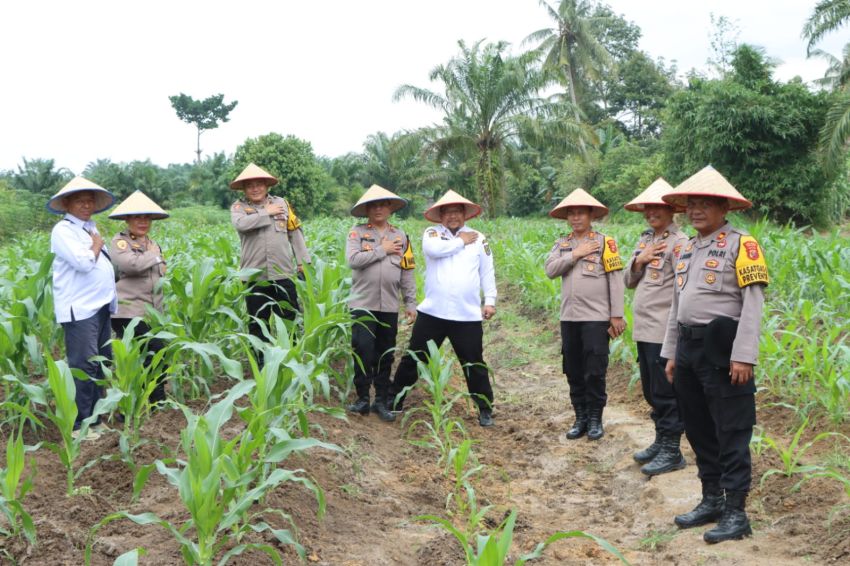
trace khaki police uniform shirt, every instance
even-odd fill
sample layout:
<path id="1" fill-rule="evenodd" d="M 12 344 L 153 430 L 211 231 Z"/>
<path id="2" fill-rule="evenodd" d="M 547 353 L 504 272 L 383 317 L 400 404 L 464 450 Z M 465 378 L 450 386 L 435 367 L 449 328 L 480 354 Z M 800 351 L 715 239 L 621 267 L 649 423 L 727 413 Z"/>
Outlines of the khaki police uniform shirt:
<path id="1" fill-rule="evenodd" d="M 118 303 L 117 312 L 112 315 L 113 318 L 124 318 L 145 317 L 148 304 L 158 311 L 162 312 L 162 292 L 156 287 L 163 274 L 165 265 L 160 247 L 148 238 L 137 238 L 127 232 L 120 232 L 113 237 L 110 247 L 110 257 L 118 272 L 119 279 L 116 284 Z"/>
<path id="2" fill-rule="evenodd" d="M 400 229 L 388 224 L 382 233 L 378 231 L 370 224 L 360 224 L 353 227 L 348 236 L 346 248 L 346 259 L 352 270 L 352 287 L 349 305 L 352 309 L 359 308 L 371 311 L 397 313 L 399 309 L 399 291 L 402 294 L 406 310 L 414 311 L 416 307 L 416 286 L 413 257 L 409 237 Z M 390 241 L 401 243 L 402 255 L 387 255 L 381 243 L 384 238 Z"/>
<path id="3" fill-rule="evenodd" d="M 240 200 L 234 203 L 231 208 L 231 220 L 240 237 L 242 252 L 240 266 L 244 268 L 255 268 L 263 270 L 259 277 L 263 280 L 277 280 L 294 277 L 297 268 L 293 260 L 293 253 L 298 264 L 310 263 L 310 257 L 299 220 L 285 199 L 275 196 L 269 196 L 266 201 L 258 205 Z M 271 204 L 283 205 L 284 213 L 272 217 L 267 213 L 266 206 Z"/>
<path id="4" fill-rule="evenodd" d="M 545 273 L 551 279 L 562 277 L 560 320 L 581 322 L 602 321 L 624 316 L 624 285 L 623 278 L 619 271 L 623 268 L 615 240 L 596 231 L 590 231 L 580 239 L 573 234 L 559 238 L 553 246 L 545 263 Z M 573 259 L 573 250 L 584 240 L 596 240 L 600 245 L 599 251 L 578 260 Z"/>
<path id="5" fill-rule="evenodd" d="M 673 299 L 676 257 L 686 245 L 688 237 L 675 223 L 672 223 L 658 236 L 652 228 L 642 233 L 638 244 L 623 273 L 625 288 L 636 289 L 633 301 L 633 337 L 635 341 L 662 344 L 664 340 L 671 304 Z M 636 258 L 646 248 L 663 242 L 668 245 L 662 254 L 636 271 L 632 270 Z"/>
<path id="6" fill-rule="evenodd" d="M 730 360 L 756 365 L 759 351 L 760 326 L 764 300 L 764 288 L 767 283 L 767 270 L 762 251 L 754 238 L 727 223 L 718 230 L 705 238 L 697 236 L 689 240 L 677 259 L 674 297 L 669 317 L 661 356 L 667 359 L 675 359 L 678 336 L 678 324 L 697 326 L 706 325 L 719 316 L 725 316 L 739 321 Z"/>

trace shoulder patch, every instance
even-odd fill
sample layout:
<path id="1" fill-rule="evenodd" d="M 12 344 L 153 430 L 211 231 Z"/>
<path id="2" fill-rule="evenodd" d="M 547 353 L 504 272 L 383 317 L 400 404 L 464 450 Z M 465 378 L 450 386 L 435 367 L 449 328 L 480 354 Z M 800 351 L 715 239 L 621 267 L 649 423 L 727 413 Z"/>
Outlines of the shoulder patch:
<path id="1" fill-rule="evenodd" d="M 118 249 L 123 251 L 127 249 L 128 245 L 127 241 L 123 239 L 120 239 L 116 241 L 116 246 Z"/>
<path id="2" fill-rule="evenodd" d="M 752 236 L 741 236 L 736 264 L 736 271 L 738 283 L 741 288 L 754 284 L 769 284 L 769 279 L 766 261 L 758 243 Z"/>
<path id="3" fill-rule="evenodd" d="M 354 240 L 358 239 L 358 234 L 356 230 L 352 230 L 349 234 L 348 238 Z"/>
<path id="4" fill-rule="evenodd" d="M 406 247 L 402 255 L 400 265 L 401 269 L 406 270 L 411 270 L 415 269 L 415 260 L 413 254 L 412 247 L 410 242 L 408 239 Z"/>
<path id="5" fill-rule="evenodd" d="M 603 266 L 606 273 L 623 269 L 623 263 L 618 251 L 617 245 L 614 239 L 607 236 L 605 236 L 603 249 L 602 260 Z"/>

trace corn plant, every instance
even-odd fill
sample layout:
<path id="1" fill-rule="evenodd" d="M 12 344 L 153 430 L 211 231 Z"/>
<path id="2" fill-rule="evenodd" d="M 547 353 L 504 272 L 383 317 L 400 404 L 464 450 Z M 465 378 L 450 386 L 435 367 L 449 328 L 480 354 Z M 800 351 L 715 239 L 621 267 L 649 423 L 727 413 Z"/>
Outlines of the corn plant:
<path id="1" fill-rule="evenodd" d="M 189 519 L 181 525 L 173 525 L 152 513 L 132 514 L 125 512 L 114 513 L 104 518 L 91 530 L 85 553 L 86 564 L 90 564 L 92 543 L 97 532 L 102 526 L 119 519 L 128 519 L 140 525 L 156 524 L 168 530 L 180 545 L 182 554 L 187 564 L 209 565 L 227 547 L 232 547 L 221 556 L 220 565 L 250 549 L 266 553 L 277 564 L 281 563 L 278 551 L 270 545 L 245 542 L 244 537 L 251 532 L 270 532 L 280 543 L 292 545 L 303 558 L 304 551 L 287 529 L 274 529 L 259 518 L 270 513 L 288 517 L 281 511 L 267 510 L 251 515 L 247 511 L 269 491 L 283 482 L 298 482 L 314 493 L 319 503 L 319 513 L 324 513 L 324 499 L 320 488 L 299 474 L 300 470 L 293 471 L 277 468 L 266 474 L 262 473 L 264 462 L 245 457 L 239 446 L 253 447 L 255 440 L 247 429 L 231 440 L 224 440 L 221 429 L 230 419 L 235 409 L 235 402 L 256 386 L 253 381 L 244 381 L 234 386 L 225 397 L 211 406 L 204 415 L 195 415 L 187 407 L 181 407 L 188 424 L 181 433 L 181 446 L 185 459 L 172 468 L 159 459 L 156 463 L 157 470 L 178 490 L 179 498 L 189 514 Z"/>
<path id="2" fill-rule="evenodd" d="M 508 558 L 513 540 L 517 511 L 512 509 L 507 518 L 499 524 L 496 528 L 489 532 L 470 535 L 458 529 L 449 521 L 443 518 L 431 515 L 419 516 L 416 520 L 432 522 L 455 537 L 460 544 L 464 552 L 467 566 L 502 566 L 509 563 Z M 558 531 L 536 546 L 532 552 L 522 555 L 513 562 L 514 566 L 521 566 L 531 560 L 541 557 L 546 547 L 559 540 L 567 538 L 588 538 L 615 556 L 624 564 L 629 564 L 625 557 L 612 545 L 605 539 L 583 531 L 575 530 L 573 531 Z"/>
<path id="3" fill-rule="evenodd" d="M 755 441 L 764 443 L 779 457 L 782 464 L 782 468 L 771 468 L 764 473 L 760 481 L 760 486 L 772 475 L 780 474 L 786 477 L 791 477 L 797 474 L 810 474 L 823 471 L 823 466 L 803 463 L 803 459 L 808 451 L 816 442 L 832 436 L 847 437 L 833 432 L 826 432 L 818 434 L 810 441 L 801 444 L 801 439 L 810 422 L 807 416 L 796 430 L 791 442 L 785 446 L 778 440 L 764 433 Z M 799 487 L 799 482 L 795 487 Z"/>
<path id="4" fill-rule="evenodd" d="M 402 428 L 406 428 L 409 441 L 414 445 L 437 449 L 439 453 L 438 463 L 445 462 L 458 441 L 467 436 L 462 423 L 457 419 L 450 416 L 453 405 L 465 395 L 452 389 L 451 381 L 453 369 L 451 360 L 445 358 L 433 340 L 427 343 L 428 353 L 423 360 L 415 354 L 417 362 L 418 379 L 417 386 L 423 389 L 427 394 L 423 407 L 415 407 L 406 412 L 402 421 Z M 424 436 L 415 436 L 419 428 L 424 430 Z M 419 417 L 425 413 L 426 418 Z"/>
<path id="5" fill-rule="evenodd" d="M 32 447 L 24 445 L 22 433 L 23 421 L 21 421 L 16 435 L 14 430 L 7 440 L 5 468 L 0 468 L 0 511 L 5 516 L 8 526 L 0 526 L 0 535 L 7 537 L 16 537 L 22 533 L 32 546 L 36 544 L 36 530 L 32 519 L 23 506 L 23 499 L 32 488 L 32 483 L 36 472 L 35 461 L 30 459 L 30 473 L 25 476 L 26 460 L 26 452 L 37 450 L 40 444 Z"/>

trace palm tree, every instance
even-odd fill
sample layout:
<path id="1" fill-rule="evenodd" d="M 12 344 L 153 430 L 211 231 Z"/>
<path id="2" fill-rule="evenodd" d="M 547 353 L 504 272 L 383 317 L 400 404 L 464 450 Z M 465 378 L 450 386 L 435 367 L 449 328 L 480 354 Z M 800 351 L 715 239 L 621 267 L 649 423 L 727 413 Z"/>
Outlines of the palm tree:
<path id="1" fill-rule="evenodd" d="M 815 7 L 813 13 L 805 23 L 802 34 L 803 38 L 808 39 L 807 50 L 811 56 L 815 45 L 827 34 L 838 29 L 847 23 L 850 18 L 850 0 L 821 0 Z"/>
<path id="2" fill-rule="evenodd" d="M 532 33 L 523 40 L 523 44 L 532 43 L 539 43 L 532 53 L 543 58 L 543 68 L 556 73 L 567 86 L 576 122 L 580 123 L 579 77 L 598 78 L 602 69 L 611 64 L 610 56 L 604 47 L 593 34 L 593 25 L 600 17 L 591 15 L 593 4 L 587 0 L 561 0 L 556 10 L 544 0 L 539 0 L 557 27 L 542 29 Z M 582 153 L 585 145 L 581 141 Z"/>
<path id="3" fill-rule="evenodd" d="M 425 140 L 425 147 L 441 162 L 449 156 L 467 161 L 474 160 L 475 179 L 482 206 L 489 215 L 495 216 L 504 186 L 504 167 L 513 164 L 513 151 L 515 143 L 521 136 L 539 134 L 549 128 L 558 127 L 567 140 L 581 136 L 580 127 L 572 122 L 559 121 L 557 125 L 535 121 L 547 115 L 551 108 L 537 94 L 544 84 L 543 76 L 531 67 L 532 58 L 527 55 L 516 57 L 506 55 L 507 43 L 501 42 L 482 46 L 480 40 L 469 47 L 460 40 L 461 53 L 446 64 L 437 66 L 430 74 L 430 80 L 442 82 L 444 93 L 409 85 L 401 85 L 394 95 L 395 101 L 408 96 L 444 112 L 443 123 L 419 131 L 419 136 Z"/>
<path id="4" fill-rule="evenodd" d="M 45 196 L 50 196 L 73 177 L 72 172 L 66 168 L 56 168 L 54 159 L 29 159 L 23 158 L 23 165 L 18 167 L 18 172 L 12 175 L 14 188 L 34 194 Z"/>
<path id="5" fill-rule="evenodd" d="M 848 46 L 844 47 L 844 60 L 841 61 L 831 56 L 831 64 L 823 83 L 831 83 L 836 93 L 835 100 L 829 108 L 823 128 L 821 129 L 819 142 L 825 168 L 831 172 L 835 172 L 845 164 L 847 153 L 847 144 L 850 137 L 850 84 L 846 80 L 848 76 L 847 69 Z M 815 44 L 828 33 L 842 27 L 850 21 L 850 0 L 821 0 L 815 7 L 813 13 L 805 24 L 802 35 L 808 40 L 807 50 L 810 56 L 824 56 L 822 51 L 814 48 Z"/>

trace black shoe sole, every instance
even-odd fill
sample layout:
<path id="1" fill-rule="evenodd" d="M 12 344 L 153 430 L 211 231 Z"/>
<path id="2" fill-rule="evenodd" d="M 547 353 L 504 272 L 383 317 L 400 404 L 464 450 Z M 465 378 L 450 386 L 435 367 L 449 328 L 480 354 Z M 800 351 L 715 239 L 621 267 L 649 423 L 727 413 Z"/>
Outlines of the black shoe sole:
<path id="1" fill-rule="evenodd" d="M 646 458 L 640 458 L 636 455 L 637 454 L 633 455 L 633 460 L 638 463 L 642 465 L 648 464 L 650 462 L 657 456 L 657 453 L 650 456 L 652 457 Z"/>
<path id="2" fill-rule="evenodd" d="M 646 466 L 643 466 L 640 471 L 645 475 L 651 477 L 683 469 L 685 468 L 687 464 L 684 456 L 680 461 L 675 463 L 656 470 L 645 470 Z"/>
<path id="3" fill-rule="evenodd" d="M 683 530 L 697 527 L 712 523 L 716 523 L 720 518 L 720 513 L 715 517 L 706 519 L 698 522 L 688 523 L 681 523 L 674 517 L 674 522 L 676 526 Z"/>
<path id="4" fill-rule="evenodd" d="M 748 528 L 745 532 L 738 534 L 717 539 L 711 539 L 704 535 L 704 541 L 708 544 L 715 544 L 726 541 L 735 540 L 743 540 L 743 538 L 748 537 L 752 535 L 752 529 Z"/>

